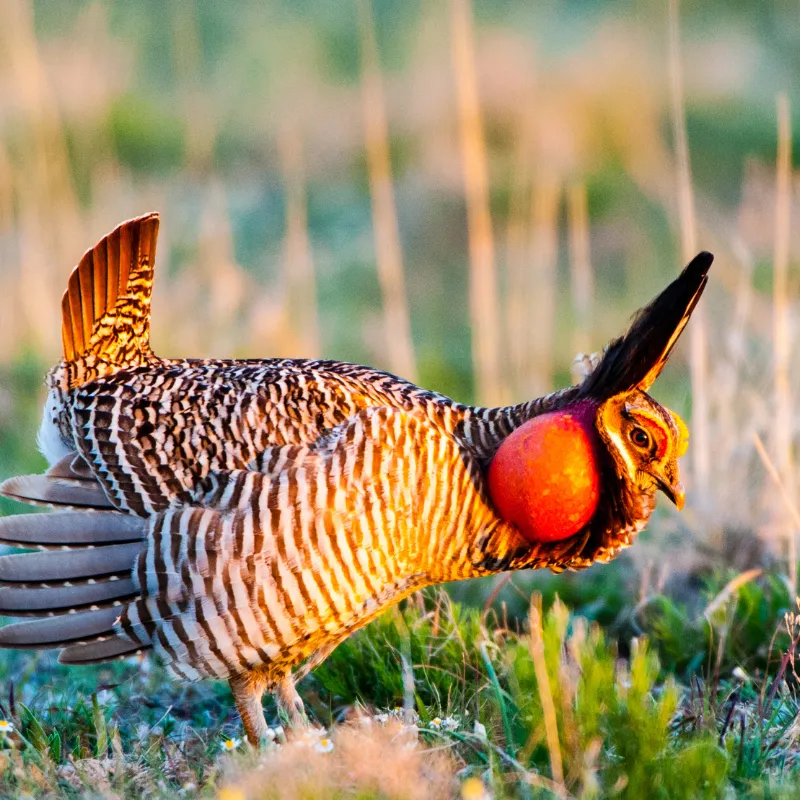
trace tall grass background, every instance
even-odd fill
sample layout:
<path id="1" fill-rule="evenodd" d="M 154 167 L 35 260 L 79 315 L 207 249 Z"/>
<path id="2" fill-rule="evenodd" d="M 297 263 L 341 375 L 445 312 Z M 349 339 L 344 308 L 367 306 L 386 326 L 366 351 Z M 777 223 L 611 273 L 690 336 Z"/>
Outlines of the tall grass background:
<path id="1" fill-rule="evenodd" d="M 457 599 L 517 620 L 542 620 L 543 610 L 528 617 L 530 589 L 543 591 L 548 608 L 556 592 L 623 642 L 646 630 L 657 639 L 661 660 L 686 677 L 701 667 L 677 638 L 687 624 L 728 670 L 770 639 L 797 590 L 797 477 L 793 456 L 800 417 L 800 351 L 795 347 L 798 313 L 798 181 L 792 158 L 800 98 L 800 26 L 792 5 L 564 0 L 541 3 L 441 0 L 431 3 L 349 2 L 77 2 L 68 4 L 1 0 L 0 56 L 0 477 L 44 466 L 34 446 L 45 369 L 60 356 L 60 295 L 81 252 L 122 220 L 156 208 L 163 213 L 153 311 L 153 346 L 161 356 L 310 356 L 370 363 L 467 402 L 497 404 L 527 399 L 568 383 L 573 355 L 600 349 L 701 247 L 717 254 L 708 291 L 654 395 L 689 420 L 692 447 L 682 468 L 690 500 L 680 517 L 663 502 L 649 530 L 618 564 L 574 576 L 524 575 L 451 587 Z M 705 641 L 718 598 L 735 600 L 723 627 L 735 652 Z M 546 726 L 552 792 L 576 783 L 553 756 L 553 728 Z M 8 656 L 7 680 L 31 674 L 25 657 Z M 538 688 L 547 672 L 531 646 Z M 731 632 L 734 619 L 751 629 L 741 641 Z M 742 604 L 762 617 L 760 627 L 742 617 Z M 744 602 L 738 594 L 752 584 L 763 592 Z"/>

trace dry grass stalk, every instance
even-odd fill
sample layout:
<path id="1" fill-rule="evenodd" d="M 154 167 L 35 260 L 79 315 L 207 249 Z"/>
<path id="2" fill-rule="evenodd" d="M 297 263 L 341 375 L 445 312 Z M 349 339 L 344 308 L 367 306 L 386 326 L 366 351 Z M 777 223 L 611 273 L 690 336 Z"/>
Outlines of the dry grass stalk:
<path id="1" fill-rule="evenodd" d="M 800 512 L 795 504 L 792 492 L 784 483 L 776 466 L 770 458 L 764 445 L 758 434 L 754 434 L 753 437 L 755 448 L 766 470 L 779 492 L 786 510 L 796 527 L 800 528 Z"/>
<path id="2" fill-rule="evenodd" d="M 282 277 L 290 326 L 297 338 L 300 351 L 294 355 L 309 357 L 317 357 L 320 351 L 315 268 L 308 229 L 305 171 L 303 160 L 302 137 L 297 125 L 287 122 L 281 129 L 279 143 L 283 173 L 286 190 L 286 234 L 282 264 Z"/>
<path id="3" fill-rule="evenodd" d="M 14 181 L 11 161 L 9 160 L 7 151 L 0 141 L 0 232 L 11 231 L 14 219 L 14 193 L 13 189 L 14 185 Z"/>
<path id="4" fill-rule="evenodd" d="M 393 190 L 386 104 L 371 0 L 358 0 L 361 49 L 361 92 L 378 271 L 383 299 L 385 328 L 390 369 L 397 374 L 412 381 L 416 381 L 416 369 L 406 292 L 402 250 Z"/>
<path id="5" fill-rule="evenodd" d="M 189 314 L 198 317 L 198 340 L 203 343 L 203 353 L 220 357 L 228 356 L 241 346 L 239 340 L 239 323 L 248 298 L 248 277 L 236 261 L 235 248 L 226 192 L 222 184 L 212 184 L 200 222 L 200 232 L 198 244 L 198 270 L 193 270 L 186 275 L 186 282 L 196 283 L 198 271 L 203 275 L 203 288 L 209 290 L 205 314 Z"/>
<path id="6" fill-rule="evenodd" d="M 761 425 L 758 415 L 745 411 L 745 399 L 752 390 L 749 372 L 753 364 L 748 358 L 747 346 L 752 333 L 752 312 L 754 297 L 752 282 L 752 257 L 743 243 L 733 247 L 734 258 L 739 262 L 731 289 L 732 301 L 728 321 L 723 329 L 717 328 L 723 355 L 714 361 L 713 378 L 714 392 L 712 397 L 710 413 L 713 424 L 716 465 L 724 465 L 726 478 L 724 482 L 715 481 L 715 502 L 719 513 L 707 523 L 718 527 L 722 539 L 725 527 L 743 529 L 752 524 L 754 530 L 759 524 L 753 517 L 755 495 L 758 490 L 752 479 L 750 458 L 742 458 L 742 453 L 749 451 L 753 431 Z"/>
<path id="7" fill-rule="evenodd" d="M 504 350 L 507 358 L 507 372 L 510 377 L 510 391 L 515 398 L 525 397 L 528 361 L 529 337 L 530 270 L 528 244 L 530 217 L 530 140 L 531 114 L 526 111 L 522 116 L 515 157 L 514 170 L 511 179 L 508 216 L 505 237 L 505 262 L 503 311 L 506 338 Z"/>
<path id="8" fill-rule="evenodd" d="M 592 324 L 591 314 L 594 284 L 590 258 L 590 243 L 587 193 L 585 183 L 571 186 L 568 193 L 569 246 L 570 262 L 570 274 L 574 317 L 573 336 L 573 352 L 585 352 L 589 349 Z"/>
<path id="9" fill-rule="evenodd" d="M 669 64 L 671 111 L 677 163 L 677 179 L 682 259 L 686 263 L 697 253 L 697 234 L 695 209 L 685 116 L 683 80 L 680 51 L 679 0 L 669 0 Z M 709 440 L 709 404 L 707 338 L 707 321 L 704 304 L 701 300 L 693 315 L 690 331 L 690 358 L 692 393 L 692 434 L 693 476 L 698 497 L 707 501 L 711 468 Z"/>
<path id="10" fill-rule="evenodd" d="M 16 181 L 14 186 L 20 230 L 20 262 L 19 302 L 26 329 L 25 335 L 46 357 L 54 357 L 61 350 L 58 331 L 51 321 L 60 317 L 61 282 L 54 270 L 64 252 L 80 252 L 82 237 L 78 203 L 73 187 L 64 132 L 56 103 L 47 80 L 45 66 L 40 56 L 34 27 L 32 3 L 27 0 L 11 0 L 4 4 L 4 24 L 0 36 L 0 50 L 6 54 L 10 73 L 6 78 L 15 89 L 26 120 L 25 135 L 20 138 L 19 167 L 25 179 Z"/>
<path id="11" fill-rule="evenodd" d="M 489 202 L 488 170 L 475 67 L 472 14 L 470 0 L 451 0 L 453 58 L 456 83 L 460 136 L 466 196 L 470 260 L 470 310 L 472 333 L 473 362 L 475 367 L 477 400 L 488 405 L 501 405 L 506 395 L 502 381 L 500 367 L 501 341 L 492 225 Z"/>
<path id="12" fill-rule="evenodd" d="M 530 289 L 527 295 L 528 307 L 528 322 L 526 332 L 528 352 L 526 396 L 539 396 L 551 391 L 553 381 L 557 291 L 558 221 L 561 198 L 560 186 L 553 177 L 538 177 L 532 186 L 530 258 Z"/>
<path id="13" fill-rule="evenodd" d="M 529 617 L 531 634 L 529 648 L 535 671 L 539 695 L 544 717 L 546 737 L 550 760 L 552 777 L 559 796 L 565 795 L 563 767 L 558 732 L 556 713 L 546 665 L 542 621 L 542 599 L 540 593 L 534 593 L 531 598 L 530 612 Z"/>
<path id="14" fill-rule="evenodd" d="M 186 164 L 188 168 L 200 171 L 209 169 L 213 162 L 213 151 L 216 128 L 216 120 L 213 104 L 208 102 L 209 96 L 204 90 L 201 80 L 202 46 L 196 7 L 194 3 L 175 3 L 172 7 L 172 43 L 171 54 L 176 77 L 176 83 L 180 88 L 182 110 L 186 120 Z"/>
<path id="15" fill-rule="evenodd" d="M 720 608 L 724 607 L 733 596 L 735 596 L 739 589 L 743 586 L 759 577 L 764 571 L 760 568 L 754 568 L 741 573 L 729 581 L 707 606 L 703 613 L 706 619 L 710 621 L 713 616 Z"/>
<path id="16" fill-rule="evenodd" d="M 785 487 L 794 487 L 792 447 L 792 413 L 789 371 L 791 351 L 789 316 L 789 262 L 791 191 L 791 136 L 788 99 L 782 94 L 777 98 L 778 138 L 776 181 L 773 301 L 774 386 L 775 394 L 774 449 L 777 461 L 777 468 Z M 796 533 L 792 524 L 784 515 L 785 533 L 788 545 L 789 581 L 793 596 L 797 595 L 797 562 Z"/>

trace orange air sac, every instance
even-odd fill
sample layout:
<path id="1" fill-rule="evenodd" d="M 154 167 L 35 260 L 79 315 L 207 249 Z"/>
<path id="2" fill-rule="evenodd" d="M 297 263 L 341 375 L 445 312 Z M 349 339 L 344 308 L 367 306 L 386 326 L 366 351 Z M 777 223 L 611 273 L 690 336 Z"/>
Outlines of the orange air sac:
<path id="1" fill-rule="evenodd" d="M 502 443 L 489 466 L 488 483 L 491 498 L 500 516 L 515 525 L 530 542 L 543 543 L 563 540 L 579 532 L 591 519 L 597 508 L 600 490 L 598 451 L 599 438 L 593 423 L 597 406 L 588 400 L 566 409 L 544 414 L 531 419 L 512 432 Z"/>

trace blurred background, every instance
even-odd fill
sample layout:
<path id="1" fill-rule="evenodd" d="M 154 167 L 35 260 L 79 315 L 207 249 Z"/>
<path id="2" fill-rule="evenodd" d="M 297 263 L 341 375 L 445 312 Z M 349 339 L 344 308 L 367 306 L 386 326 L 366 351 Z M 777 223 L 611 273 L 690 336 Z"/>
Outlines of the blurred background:
<path id="1" fill-rule="evenodd" d="M 579 576 L 522 578 L 583 601 L 608 606 L 616 584 L 625 599 L 669 586 L 692 587 L 706 570 L 772 565 L 792 593 L 796 582 L 793 440 L 797 431 L 800 366 L 795 348 L 800 246 L 797 181 L 790 157 L 800 126 L 800 19 L 794 2 L 739 3 L 608 0 L 438 0 L 434 2 L 371 0 L 72 2 L 1 0 L 0 61 L 0 477 L 45 466 L 34 445 L 46 370 L 60 354 L 60 296 L 81 253 L 122 220 L 156 209 L 162 213 L 153 325 L 154 350 L 164 356 L 319 356 L 378 365 L 466 402 L 497 404 L 528 399 L 569 383 L 572 356 L 600 348 L 702 248 L 717 254 L 704 304 L 653 394 L 690 420 L 693 438 L 684 469 L 691 501 L 680 518 L 663 501 L 649 530 L 621 563 Z M 495 580 L 455 590 L 476 603 L 494 598 L 501 587 Z"/>

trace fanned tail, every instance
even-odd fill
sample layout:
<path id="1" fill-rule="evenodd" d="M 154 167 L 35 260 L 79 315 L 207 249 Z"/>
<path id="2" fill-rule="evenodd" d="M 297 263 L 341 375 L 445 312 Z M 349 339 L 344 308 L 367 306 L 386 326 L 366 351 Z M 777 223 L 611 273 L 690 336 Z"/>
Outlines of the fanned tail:
<path id="1" fill-rule="evenodd" d="M 141 594 L 135 574 L 136 562 L 145 547 L 147 524 L 145 520 L 115 511 L 70 511 L 0 518 L 0 542 L 45 551 L 10 555 L 0 558 L 0 615 L 33 618 L 0 628 L 0 648 L 62 649 L 60 660 L 65 663 L 90 663 L 125 657 L 150 647 L 150 641 L 136 640 L 118 632 L 116 625 L 126 606 Z"/>
<path id="2" fill-rule="evenodd" d="M 150 348 L 150 307 L 159 218 L 158 213 L 150 213 L 123 223 L 86 252 L 70 276 L 67 289 L 62 300 L 62 332 L 64 360 L 62 368 L 66 369 L 68 387 L 74 387 L 125 368 L 131 368 L 145 364 L 153 357 Z"/>

